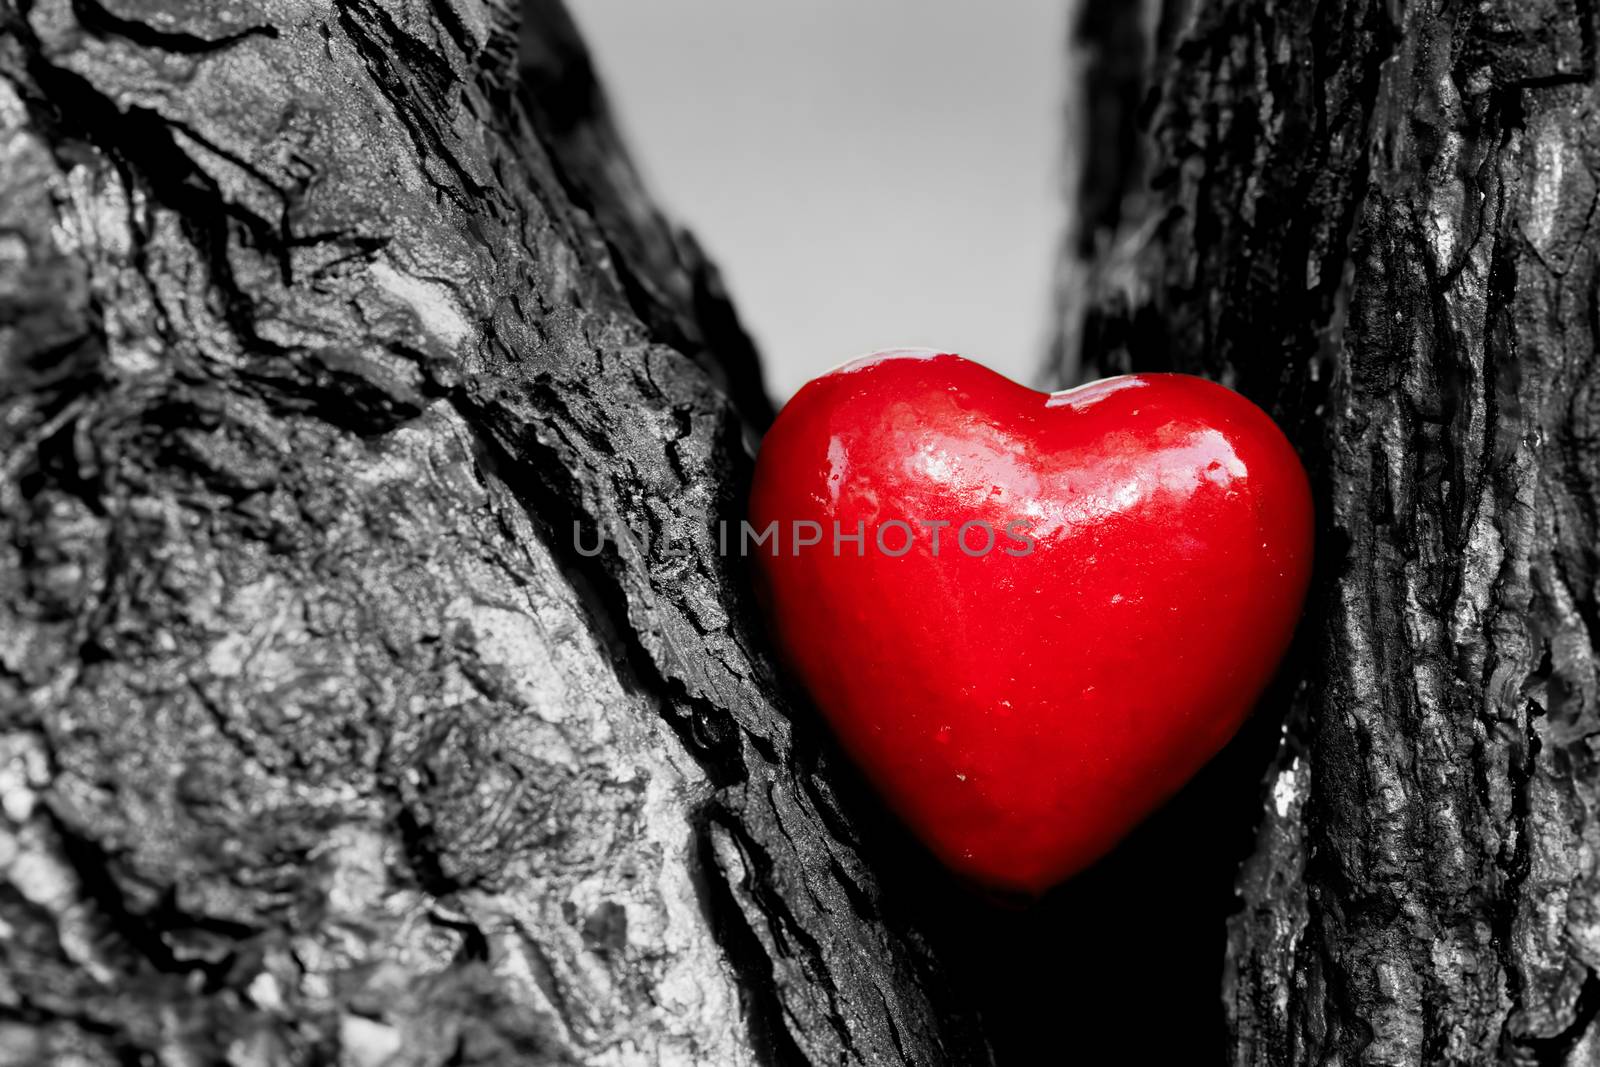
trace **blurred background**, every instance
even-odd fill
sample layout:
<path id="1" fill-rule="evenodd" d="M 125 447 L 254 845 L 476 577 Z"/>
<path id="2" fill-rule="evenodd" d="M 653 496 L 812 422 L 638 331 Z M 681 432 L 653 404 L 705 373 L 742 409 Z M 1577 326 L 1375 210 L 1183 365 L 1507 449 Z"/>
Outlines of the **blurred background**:
<path id="1" fill-rule="evenodd" d="M 1036 380 L 1051 325 L 1051 282 L 1063 229 L 1063 106 L 1069 5 L 1059 0 L 1016 0 L 976 7 L 968 0 L 810 0 L 795 4 L 752 3 L 748 0 L 571 0 L 636 160 L 663 205 L 708 248 L 764 358 L 768 388 L 780 403 L 811 377 L 858 354 L 885 347 L 924 346 L 959 351 L 1020 380 Z"/>

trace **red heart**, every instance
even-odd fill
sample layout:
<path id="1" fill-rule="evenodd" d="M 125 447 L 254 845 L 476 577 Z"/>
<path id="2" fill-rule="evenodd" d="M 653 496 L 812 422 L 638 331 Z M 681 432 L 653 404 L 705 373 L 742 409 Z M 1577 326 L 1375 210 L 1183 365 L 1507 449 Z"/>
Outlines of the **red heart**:
<path id="1" fill-rule="evenodd" d="M 1245 719 L 1290 641 L 1310 574 L 1313 516 L 1307 479 L 1293 449 L 1265 413 L 1228 389 L 1196 377 L 1162 374 L 1115 377 L 1056 394 L 1037 393 L 957 355 L 889 352 L 856 361 L 807 384 L 784 408 L 761 446 L 742 546 L 753 558 L 777 643 L 844 745 L 893 809 L 955 872 L 994 888 L 1038 893 L 1094 861 L 1171 795 L 1226 743 Z"/>

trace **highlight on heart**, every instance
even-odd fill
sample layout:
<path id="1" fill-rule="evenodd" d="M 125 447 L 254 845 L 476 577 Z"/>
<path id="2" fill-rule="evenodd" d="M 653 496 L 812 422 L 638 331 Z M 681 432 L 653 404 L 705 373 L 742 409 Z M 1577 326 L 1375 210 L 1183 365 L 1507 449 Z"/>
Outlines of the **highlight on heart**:
<path id="1" fill-rule="evenodd" d="M 1600 1058 L 1600 12 L 1575 0 L 792 0 L 0 0 L 0 1067 L 1002 1067 L 1229 1064 L 1239 1067 L 1575 1067 Z"/>

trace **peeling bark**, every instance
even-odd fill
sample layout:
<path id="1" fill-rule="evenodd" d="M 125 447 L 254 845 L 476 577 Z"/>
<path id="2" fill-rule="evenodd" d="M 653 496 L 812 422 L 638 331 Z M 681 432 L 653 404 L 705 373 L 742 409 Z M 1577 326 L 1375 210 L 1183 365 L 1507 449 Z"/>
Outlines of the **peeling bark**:
<path id="1" fill-rule="evenodd" d="M 1569 0 L 1434 6 L 1254 0 L 1170 0 L 1150 23 L 1149 106 L 1120 210 L 1078 268 L 1095 280 L 1082 321 L 1082 361 L 1093 370 L 1176 369 L 1215 375 L 1272 409 L 1307 457 L 1322 506 L 1318 590 L 1281 694 L 1262 713 L 1285 729 L 1263 783 L 1258 840 L 1239 877 L 1240 909 L 1229 921 L 1224 991 L 1233 1062 L 1244 1064 L 1600 1063 L 1600 847 L 1597 674 L 1600 483 L 1600 360 L 1596 360 L 1597 239 L 1591 227 L 1600 173 L 1600 105 L 1595 92 L 1593 9 Z M 1070 377 L 1080 353 L 1063 350 L 1056 365 Z"/>
<path id="2" fill-rule="evenodd" d="M 519 47 L 516 12 L 491 2 L 8 0 L 0 2 L 0 943 L 0 1056 L 9 1062 L 506 1063 L 984 1062 L 988 1053 L 905 917 L 888 906 L 818 768 L 822 743 L 787 711 L 730 561 L 719 559 L 706 518 L 739 516 L 752 438 L 770 416 L 753 354 L 702 255 L 651 207 L 621 149 L 570 22 L 552 0 L 532 4 Z M 647 534 L 586 557 L 572 538 L 608 522 Z"/>

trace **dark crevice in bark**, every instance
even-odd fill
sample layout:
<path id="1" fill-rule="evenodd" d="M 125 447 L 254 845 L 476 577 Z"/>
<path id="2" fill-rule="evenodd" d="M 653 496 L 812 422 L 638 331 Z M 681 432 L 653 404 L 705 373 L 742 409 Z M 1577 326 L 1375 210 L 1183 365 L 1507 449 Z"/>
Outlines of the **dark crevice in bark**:
<path id="1" fill-rule="evenodd" d="M 254 26 L 215 38 L 208 38 L 188 33 L 163 31 L 147 23 L 119 16 L 94 0 L 72 0 L 73 11 L 86 30 L 97 35 L 117 35 L 144 46 L 184 55 L 199 55 L 230 47 L 240 41 L 255 36 L 274 38 L 278 36 L 278 30 L 270 25 Z"/>
<path id="2" fill-rule="evenodd" d="M 136 913 L 130 907 L 112 871 L 113 860 L 100 844 L 58 818 L 50 818 L 48 824 L 60 843 L 62 855 L 73 869 L 87 897 L 94 903 L 114 937 L 137 957 L 139 964 L 162 974 L 185 976 L 199 974 L 208 988 L 217 989 L 218 967 L 203 960 L 187 961 L 178 959 L 161 935 L 159 912 Z M 236 940 L 246 938 L 256 931 L 246 924 L 222 922 L 217 924 L 221 932 Z M 196 922 L 200 917 L 186 917 L 179 922 Z"/>
<path id="3" fill-rule="evenodd" d="M 446 148 L 424 108 L 425 102 L 436 107 L 459 82 L 456 72 L 440 60 L 434 51 L 407 35 L 383 7 L 360 0 L 335 0 L 338 20 L 361 55 L 370 74 L 407 120 L 402 124 L 411 136 L 418 158 L 425 163 L 436 160 L 450 170 L 454 182 L 435 184 L 441 194 L 452 198 L 466 212 L 497 210 L 496 191 L 481 184 Z M 425 91 L 429 96 L 418 98 L 418 91 Z"/>
<path id="4" fill-rule="evenodd" d="M 1541 1067 L 1559 1067 L 1570 1062 L 1570 1057 L 1577 1049 L 1578 1044 L 1600 1013 L 1600 976 L 1593 967 L 1586 968 L 1586 976 L 1573 1006 L 1574 1020 L 1565 1030 L 1549 1038 L 1524 1038 L 1519 1044 L 1534 1056 L 1533 1062 Z"/>
<path id="5" fill-rule="evenodd" d="M 231 326 L 255 348 L 270 351 L 272 347 L 254 332 L 251 301 L 234 279 L 226 253 L 231 223 L 241 226 L 251 244 L 276 258 L 286 285 L 293 281 L 282 241 L 272 222 L 223 197 L 217 187 L 174 142 L 169 124 L 150 110 L 136 106 L 124 109 L 93 88 L 86 79 L 47 63 L 36 39 L 29 46 L 30 74 L 39 94 L 26 97 L 34 121 L 51 132 L 63 166 L 70 166 L 73 141 L 93 146 L 124 166 L 129 177 L 181 216 L 197 249 L 204 251 L 212 283 L 224 299 Z M 19 35 L 29 36 L 19 24 Z"/>
<path id="6" fill-rule="evenodd" d="M 766 1062 L 777 1067 L 802 1067 L 810 1062 L 783 1024 L 784 1008 L 771 973 L 768 952 L 756 935 L 722 877 L 705 878 L 706 894 L 705 904 L 719 939 L 740 974 L 739 992 L 752 1043 Z M 706 870 L 718 870 L 714 835 L 720 831 L 731 844 L 734 832 L 713 816 L 702 821 L 696 835 L 697 861 Z"/>

